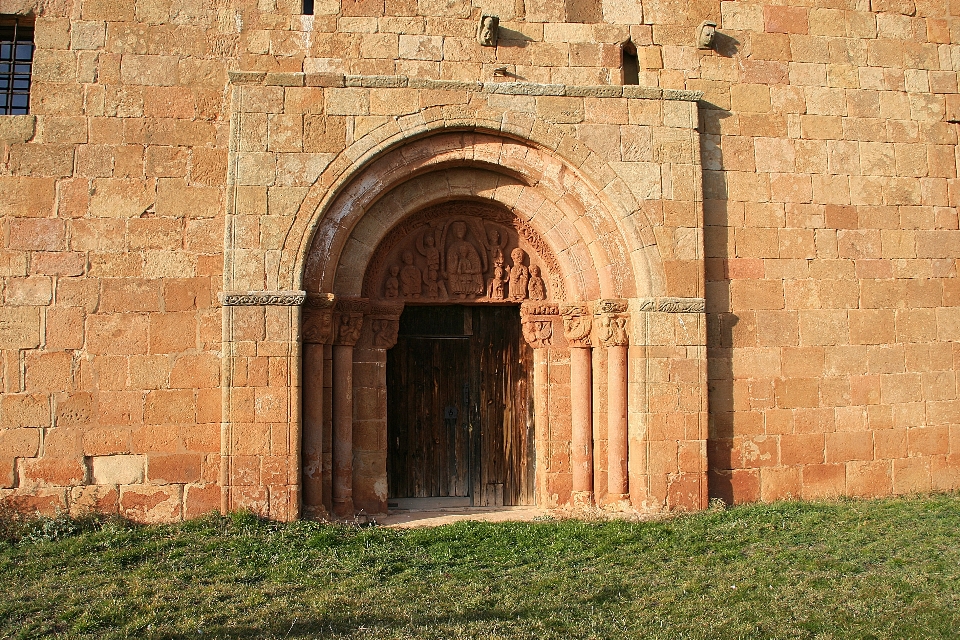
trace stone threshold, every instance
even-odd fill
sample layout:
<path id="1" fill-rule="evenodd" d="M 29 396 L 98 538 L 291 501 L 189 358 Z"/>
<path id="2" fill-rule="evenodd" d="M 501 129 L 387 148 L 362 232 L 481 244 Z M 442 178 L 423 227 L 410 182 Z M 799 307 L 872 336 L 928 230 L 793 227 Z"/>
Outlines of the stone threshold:
<path id="1" fill-rule="evenodd" d="M 539 96 L 617 98 L 682 101 L 697 102 L 703 97 L 703 91 L 667 89 L 632 85 L 609 85 L 583 86 L 521 82 L 473 82 L 419 79 L 401 75 L 371 76 L 329 73 L 229 71 L 230 84 L 292 87 L 361 88 L 405 88 L 435 90 L 468 91 L 493 94 Z"/>

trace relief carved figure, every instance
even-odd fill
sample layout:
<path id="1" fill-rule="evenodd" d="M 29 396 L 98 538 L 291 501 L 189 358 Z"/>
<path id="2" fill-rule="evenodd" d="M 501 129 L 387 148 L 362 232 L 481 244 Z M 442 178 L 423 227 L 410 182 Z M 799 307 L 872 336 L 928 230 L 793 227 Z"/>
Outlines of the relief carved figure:
<path id="1" fill-rule="evenodd" d="M 437 246 L 436 230 L 432 228 L 417 237 L 417 250 L 426 260 L 427 270 L 434 266 L 439 272 L 441 259 L 440 252 Z"/>
<path id="2" fill-rule="evenodd" d="M 447 252 L 446 270 L 450 293 L 456 295 L 462 299 L 468 296 L 483 295 L 485 288 L 482 275 L 483 271 L 483 266 L 478 252 L 474 245 L 465 239 L 467 228 L 466 222 L 457 219 L 451 225 L 455 238 Z"/>
<path id="3" fill-rule="evenodd" d="M 412 251 L 407 250 L 403 254 L 403 258 L 404 265 L 400 271 L 400 284 L 402 293 L 406 297 L 410 297 L 419 298 L 422 291 L 422 277 L 420 269 L 414 263 L 414 257 Z"/>
<path id="4" fill-rule="evenodd" d="M 439 279 L 439 266 L 429 265 L 424 271 L 423 276 L 424 284 L 426 288 L 426 297 L 432 299 L 447 299 L 447 293 L 445 285 L 443 281 Z"/>
<path id="5" fill-rule="evenodd" d="M 398 276 L 400 272 L 400 268 L 394 264 L 389 267 L 389 275 L 385 282 L 384 289 L 384 296 L 387 298 L 397 298 L 399 295 L 399 280 Z"/>
<path id="6" fill-rule="evenodd" d="M 494 262 L 494 270 L 493 277 L 489 280 L 487 290 L 487 297 L 491 300 L 500 301 L 506 298 L 504 284 L 509 280 L 509 276 L 506 271 L 502 259 Z"/>
<path id="7" fill-rule="evenodd" d="M 518 247 L 511 252 L 511 257 L 513 261 L 513 265 L 510 269 L 509 290 L 511 299 L 519 302 L 527 298 L 527 287 L 530 276 L 529 269 L 523 264 L 526 254 L 522 249 Z"/>
<path id="8" fill-rule="evenodd" d="M 547 297 L 545 283 L 541 276 L 541 271 L 539 266 L 535 265 L 531 265 L 530 270 L 530 278 L 528 288 L 528 298 L 531 300 L 545 300 Z"/>

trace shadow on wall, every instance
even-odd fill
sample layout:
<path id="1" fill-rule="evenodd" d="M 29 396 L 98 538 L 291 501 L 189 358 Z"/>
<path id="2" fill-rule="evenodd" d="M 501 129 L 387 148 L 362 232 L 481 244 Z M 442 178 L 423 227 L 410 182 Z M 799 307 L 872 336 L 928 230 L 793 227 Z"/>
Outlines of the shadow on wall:
<path id="1" fill-rule="evenodd" d="M 733 421 L 734 416 L 732 354 L 734 331 L 741 319 L 732 312 L 730 287 L 731 283 L 730 252 L 732 227 L 729 220 L 728 191 L 720 133 L 722 120 L 733 116 L 730 111 L 705 101 L 700 101 L 701 155 L 703 162 L 705 274 L 706 286 L 708 384 L 709 419 L 708 426 L 708 483 L 709 497 L 721 499 L 728 503 L 744 500 L 737 490 L 734 472 Z M 735 47 L 737 41 L 727 37 L 731 47 Z"/>

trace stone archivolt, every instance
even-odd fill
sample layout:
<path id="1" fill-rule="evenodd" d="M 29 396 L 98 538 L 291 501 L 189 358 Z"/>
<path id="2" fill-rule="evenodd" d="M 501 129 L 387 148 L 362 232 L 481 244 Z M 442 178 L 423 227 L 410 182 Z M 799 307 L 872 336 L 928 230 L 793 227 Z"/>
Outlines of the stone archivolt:
<path id="1" fill-rule="evenodd" d="M 506 302 L 538 301 L 563 298 L 563 288 L 557 262 L 537 233 L 524 222 L 503 208 L 463 201 L 433 206 L 412 215 L 389 233 L 371 259 L 364 283 L 364 292 L 369 298 L 409 303 Z"/>

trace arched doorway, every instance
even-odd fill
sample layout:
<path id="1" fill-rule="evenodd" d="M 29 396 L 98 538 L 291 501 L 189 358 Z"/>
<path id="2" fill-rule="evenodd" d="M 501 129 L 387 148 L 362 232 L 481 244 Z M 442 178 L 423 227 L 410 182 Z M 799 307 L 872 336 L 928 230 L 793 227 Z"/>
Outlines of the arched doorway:
<path id="1" fill-rule="evenodd" d="M 400 318 L 397 344 L 387 352 L 387 448 L 388 506 L 392 508 L 422 504 L 457 506 L 532 505 L 535 501 L 535 451 L 534 402 L 531 391 L 533 354 L 521 335 L 519 306 L 443 306 L 407 306 Z"/>

